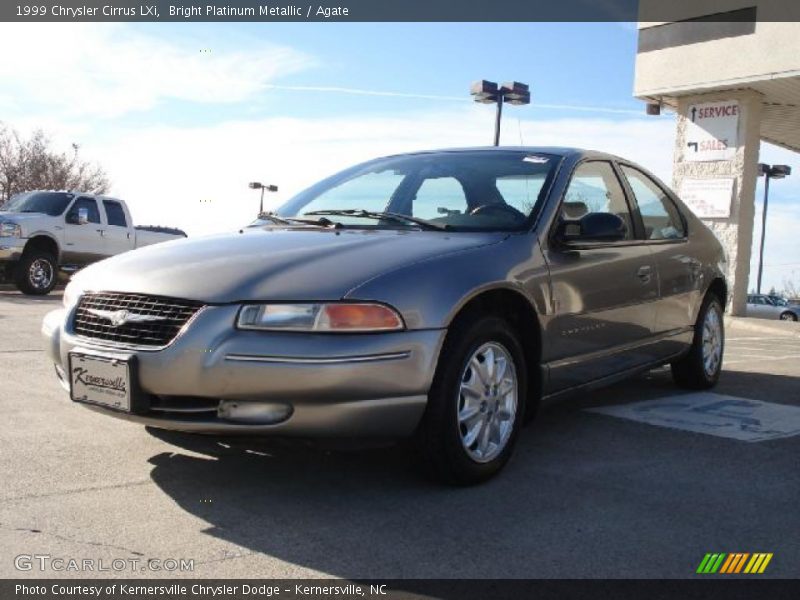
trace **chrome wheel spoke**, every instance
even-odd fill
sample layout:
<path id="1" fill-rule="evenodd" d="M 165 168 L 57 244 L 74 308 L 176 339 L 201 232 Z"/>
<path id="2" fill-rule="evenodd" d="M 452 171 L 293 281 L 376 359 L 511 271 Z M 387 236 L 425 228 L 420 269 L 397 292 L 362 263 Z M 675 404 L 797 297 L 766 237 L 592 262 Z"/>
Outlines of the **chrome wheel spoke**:
<path id="1" fill-rule="evenodd" d="M 481 414 L 480 405 L 476 404 L 466 404 L 459 413 L 458 419 L 460 423 L 468 423 L 472 422 L 475 418 Z"/>

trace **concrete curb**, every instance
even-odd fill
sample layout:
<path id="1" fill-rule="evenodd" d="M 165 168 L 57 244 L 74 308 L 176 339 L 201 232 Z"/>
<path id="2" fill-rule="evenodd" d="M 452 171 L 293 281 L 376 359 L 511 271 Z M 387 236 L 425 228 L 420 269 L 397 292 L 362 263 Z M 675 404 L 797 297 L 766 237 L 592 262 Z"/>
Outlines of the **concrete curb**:
<path id="1" fill-rule="evenodd" d="M 790 322 L 775 320 L 767 320 L 742 317 L 735 317 L 726 315 L 724 320 L 726 329 L 728 334 L 737 331 L 744 331 L 752 333 L 759 333 L 766 336 L 775 337 L 781 337 L 800 338 L 800 322 Z"/>

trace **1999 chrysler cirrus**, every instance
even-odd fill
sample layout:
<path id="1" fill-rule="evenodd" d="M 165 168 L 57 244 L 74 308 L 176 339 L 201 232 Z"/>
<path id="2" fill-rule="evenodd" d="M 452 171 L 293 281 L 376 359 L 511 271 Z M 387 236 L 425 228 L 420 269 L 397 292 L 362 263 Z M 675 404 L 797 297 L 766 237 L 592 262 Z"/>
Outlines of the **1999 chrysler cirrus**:
<path id="1" fill-rule="evenodd" d="M 724 253 L 717 239 L 662 182 L 631 162 L 602 153 L 562 148 L 494 148 L 426 152 L 388 157 L 361 164 L 318 183 L 238 233 L 169 242 L 119 255 L 81 271 L 64 291 L 64 308 L 46 316 L 43 329 L 58 376 L 73 400 L 106 414 L 157 427 L 191 432 L 313 436 L 413 436 L 428 466 L 451 483 L 474 483 L 492 476 L 508 461 L 523 421 L 532 416 L 540 401 L 670 362 L 676 384 L 691 388 L 711 388 L 719 378 L 723 349 L 722 309 L 726 302 Z"/>

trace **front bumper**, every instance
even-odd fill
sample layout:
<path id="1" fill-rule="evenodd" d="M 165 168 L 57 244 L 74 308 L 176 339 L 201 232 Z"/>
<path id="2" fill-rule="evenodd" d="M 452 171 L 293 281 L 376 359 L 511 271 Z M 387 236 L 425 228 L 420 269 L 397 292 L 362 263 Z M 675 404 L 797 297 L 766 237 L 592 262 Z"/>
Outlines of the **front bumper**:
<path id="1" fill-rule="evenodd" d="M 293 435 L 315 437 L 341 437 L 404 436 L 413 433 L 423 413 L 445 330 L 420 330 L 378 334 L 312 334 L 244 331 L 233 328 L 238 306 L 211 306 L 204 308 L 169 346 L 159 350 L 127 349 L 76 336 L 70 330 L 68 310 L 60 309 L 46 315 L 42 330 L 47 342 L 47 351 L 66 390 L 69 385 L 64 375 L 68 368 L 70 351 L 92 354 L 136 356 L 138 385 L 149 406 L 135 415 L 89 405 L 84 405 L 108 415 L 160 428 L 203 433 Z"/>
<path id="2" fill-rule="evenodd" d="M 27 239 L 12 237 L 0 237 L 0 261 L 17 261 L 22 255 Z"/>

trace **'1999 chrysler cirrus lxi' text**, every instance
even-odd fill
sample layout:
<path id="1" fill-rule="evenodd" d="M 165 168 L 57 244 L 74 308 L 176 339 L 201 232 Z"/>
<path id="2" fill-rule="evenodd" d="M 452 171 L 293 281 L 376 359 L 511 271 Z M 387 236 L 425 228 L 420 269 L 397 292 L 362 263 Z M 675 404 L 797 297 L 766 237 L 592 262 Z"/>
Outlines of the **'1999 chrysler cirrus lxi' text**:
<path id="1" fill-rule="evenodd" d="M 669 363 L 677 385 L 697 389 L 713 387 L 720 375 L 724 338 L 722 314 L 726 301 L 725 258 L 719 241 L 663 183 L 633 162 L 599 152 L 559 148 L 491 148 L 425 152 L 381 158 L 351 168 L 318 183 L 239 232 L 167 242 L 118 255 L 80 271 L 64 291 L 64 308 L 48 314 L 42 326 L 57 376 L 74 401 L 101 413 L 159 428 L 201 433 L 320 437 L 412 437 L 424 464 L 447 482 L 477 483 L 500 471 L 510 456 L 523 423 L 533 416 L 539 402 Z"/>

